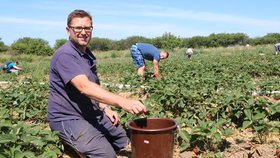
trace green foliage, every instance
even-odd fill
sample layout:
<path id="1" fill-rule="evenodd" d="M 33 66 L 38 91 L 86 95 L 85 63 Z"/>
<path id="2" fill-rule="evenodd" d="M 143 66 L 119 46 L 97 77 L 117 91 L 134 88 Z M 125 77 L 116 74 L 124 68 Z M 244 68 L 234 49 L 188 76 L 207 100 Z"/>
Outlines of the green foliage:
<path id="1" fill-rule="evenodd" d="M 249 44 L 256 45 L 272 44 L 279 43 L 280 41 L 280 34 L 278 33 L 268 33 L 268 34 L 262 37 L 257 37 L 253 39 L 250 40 Z"/>
<path id="2" fill-rule="evenodd" d="M 91 50 L 104 51 L 112 50 L 113 46 L 112 48 L 112 40 L 105 38 L 92 38 L 89 44 L 90 45 L 88 45 Z"/>
<path id="3" fill-rule="evenodd" d="M 163 78 L 159 81 L 152 77 L 153 69 L 151 62 L 147 62 L 147 67 L 143 82 L 141 82 L 130 56 L 126 56 L 130 50 L 120 51 L 99 52 L 95 53 L 98 60 L 97 64 L 102 86 L 111 91 L 142 100 L 149 112 L 146 117 L 168 117 L 176 120 L 180 129 L 177 135 L 176 140 L 182 151 L 197 147 L 201 151 L 210 155 L 218 156 L 226 146 L 225 138 L 229 136 L 236 130 L 249 128 L 255 130 L 256 140 L 262 143 L 266 142 L 267 137 L 270 132 L 280 132 L 280 115 L 279 96 L 278 92 L 280 88 L 279 80 L 280 56 L 273 55 L 273 45 L 265 46 L 196 49 L 192 59 L 186 61 L 181 52 L 183 50 L 178 48 L 168 60 L 160 62 L 159 68 Z M 49 157 L 43 154 L 55 155 L 59 155 L 61 147 L 55 134 L 46 129 L 42 129 L 42 123 L 46 123 L 46 110 L 49 87 L 47 80 L 50 59 L 46 57 L 21 55 L 17 57 L 22 60 L 24 70 L 19 78 L 11 74 L 0 74 L 1 79 L 11 81 L 9 85 L 1 85 L 0 94 L 0 157 L 12 157 L 21 153 L 27 157 Z M 145 116 L 141 115 L 133 115 L 117 108 L 113 108 L 119 112 L 121 123 L 126 129 L 128 121 Z M 38 71 L 33 70 L 34 66 Z"/>
<path id="4" fill-rule="evenodd" d="M 114 52 L 112 52 L 111 57 L 112 58 L 117 58 L 118 57 L 116 53 Z"/>
<path id="5" fill-rule="evenodd" d="M 209 37 L 210 44 L 209 42 L 208 47 L 218 47 L 220 46 L 225 47 L 233 45 L 245 45 L 249 37 L 246 35 L 241 33 L 229 34 L 223 33 L 219 33 L 221 34 L 210 34 Z"/>
<path id="6" fill-rule="evenodd" d="M 195 37 L 184 39 L 183 40 L 183 44 L 184 46 L 189 47 L 196 48 L 207 47 L 209 42 L 210 42 L 209 39 L 209 38 L 201 36 L 193 36 Z"/>
<path id="7" fill-rule="evenodd" d="M 51 130 L 46 130 L 46 111 L 48 92 L 48 85 L 34 82 L 31 80 L 26 80 L 18 84 L 16 80 L 10 80 L 12 83 L 5 86 L 1 88 L 0 93 L 0 139 L 0 157 L 27 157 L 33 158 L 37 157 L 44 158 L 46 157 L 55 158 L 62 154 L 62 146 L 59 141 L 57 134 L 50 131 Z"/>
<path id="8" fill-rule="evenodd" d="M 126 47 L 124 49 L 130 48 L 131 46 L 132 45 L 136 43 L 148 43 L 152 42 L 151 39 L 146 38 L 142 36 L 132 36 L 127 38 L 126 39 L 126 43 L 125 41 L 126 45 L 125 43 Z"/>
<path id="9" fill-rule="evenodd" d="M 52 133 L 51 131 L 47 131 L 43 128 L 44 126 L 26 124 L 25 122 L 19 121 L 11 121 L 4 116 L 0 121 L 0 157 L 13 157 L 26 158 L 24 157 L 33 158 L 43 158 L 47 157 L 51 158 L 55 158 L 62 154 L 61 150 L 63 146 L 59 143 L 59 139 L 56 133 Z"/>
<path id="10" fill-rule="evenodd" d="M 191 38 L 185 39 L 184 40 L 184 46 L 189 47 L 195 48 L 200 47 L 224 47 L 238 45 L 246 45 L 248 42 L 249 38 L 246 34 L 240 33 L 231 33 L 233 34 L 225 33 L 213 34 L 215 33 L 211 34 L 207 37 L 199 36 L 195 36 Z"/>
<path id="11" fill-rule="evenodd" d="M 57 40 L 56 41 L 54 46 L 54 50 L 56 50 L 68 41 L 65 39 L 59 39 Z"/>
<path id="12" fill-rule="evenodd" d="M 1 37 L 0 40 L 0 52 L 4 52 L 8 50 L 9 47 L 4 44 L 5 43 L 1 41 Z"/>
<path id="13" fill-rule="evenodd" d="M 110 39 L 98 38 L 92 38 L 92 39 L 89 45 L 92 50 L 99 50 L 103 51 L 114 50 L 126 50 L 131 47 L 131 45 L 136 43 L 139 42 L 145 42 L 150 43 L 151 41 L 150 39 L 140 36 L 132 36 L 130 37 L 125 38 L 127 39 L 122 39 L 118 41 L 108 40 Z"/>
<path id="14" fill-rule="evenodd" d="M 12 84 L 5 88 L 0 91 L 1 96 L 0 97 L 1 100 L 0 107 L 4 108 L 9 109 L 9 118 L 12 120 L 19 120 L 23 121 L 28 120 L 32 120 L 32 122 L 46 122 L 46 118 L 45 111 L 47 105 L 48 91 L 48 85 L 43 83 L 39 83 L 35 82 L 30 79 L 18 84 Z"/>
<path id="15" fill-rule="evenodd" d="M 251 40 L 246 34 L 242 33 L 221 33 L 217 34 L 213 33 L 208 36 L 194 36 L 190 38 L 183 38 L 177 37 L 171 33 L 164 33 L 162 36 L 151 39 L 140 36 L 133 36 L 123 39 L 116 41 L 104 38 L 92 38 L 92 39 L 89 45 L 90 49 L 95 50 L 107 51 L 110 50 L 124 50 L 130 48 L 131 45 L 140 42 L 153 43 L 157 48 L 164 49 L 173 50 L 176 48 L 184 48 L 188 47 L 197 48 L 223 47 L 233 46 L 240 45 L 253 44 L 251 45 L 270 44 L 275 43 L 280 40 L 279 38 L 279 34 L 275 33 L 269 34 L 263 37 L 256 38 Z"/>
<path id="16" fill-rule="evenodd" d="M 217 34 L 213 33 L 208 36 L 194 36 L 189 38 L 185 38 L 177 37 L 171 33 L 167 32 L 162 35 L 163 36 L 152 38 L 148 38 L 141 36 L 131 36 L 124 39 L 116 40 L 112 40 L 107 38 L 103 38 L 93 37 L 90 42 L 88 46 L 91 50 L 99 51 L 122 50 L 126 50 L 130 48 L 132 44 L 134 44 L 138 42 L 151 43 L 161 49 L 173 50 L 176 48 L 185 48 L 189 47 L 196 48 L 203 48 L 224 47 L 249 44 L 252 45 L 259 45 L 279 43 L 280 41 L 280 33 L 269 33 L 263 37 L 249 38 L 247 34 L 241 33 L 219 33 Z M 15 42 L 11 46 L 13 50 L 20 54 L 46 55 L 52 55 L 53 51 L 45 40 L 38 38 L 33 39 L 28 37 L 24 37 L 19 39 Z M 68 40 L 64 39 L 57 39 L 53 49 L 55 50 L 65 43 Z M 4 45 L 4 43 L 0 41 L 0 51 L 6 51 L 10 48 Z"/>
<path id="17" fill-rule="evenodd" d="M 19 39 L 11 45 L 12 50 L 15 51 L 16 51 L 17 54 L 24 54 L 41 55 L 46 55 L 48 56 L 53 54 L 53 50 L 52 49 L 48 44 L 48 42 L 44 40 L 39 38 L 36 39 L 32 38 L 26 37 L 25 38 L 21 38 Z"/>
<path id="18" fill-rule="evenodd" d="M 182 40 L 179 38 L 175 36 L 170 33 L 166 33 L 161 36 L 163 37 L 158 37 L 152 40 L 152 42 L 156 47 L 164 49 L 174 49 L 174 48 L 182 46 Z"/>
<path id="19" fill-rule="evenodd" d="M 131 84 L 134 88 L 141 87 L 145 87 L 140 91 L 147 99 L 148 106 L 152 113 L 150 116 L 176 118 L 182 130 L 179 133 L 179 139 L 181 150 L 187 150 L 188 148 L 197 147 L 202 151 L 220 151 L 224 145 L 225 141 L 224 137 L 229 136 L 235 128 L 251 128 L 255 130 L 260 143 L 265 142 L 269 132 L 279 131 L 279 114 L 278 104 L 274 104 L 263 98 L 256 98 L 251 94 L 255 91 L 269 91 L 262 95 L 273 97 L 269 92 L 274 91 L 279 89 L 279 76 L 277 69 L 279 65 L 279 58 L 271 55 L 269 47 L 255 49 L 251 51 L 246 48 L 241 49 L 237 48 L 218 49 L 208 50 L 197 50 L 200 52 L 208 52 L 206 53 L 196 54 L 192 60 L 187 61 L 181 56 L 174 55 L 169 60 L 162 63 L 160 69 L 163 75 L 161 82 L 147 76 L 144 83 L 139 82 L 136 76 L 129 74 L 125 76 L 123 82 L 127 84 Z M 265 56 L 259 55 L 259 49 L 263 49 Z M 147 75 L 152 71 L 148 69 Z M 186 128 L 192 129 L 187 131 Z"/>
<path id="20" fill-rule="evenodd" d="M 129 37 L 125 39 L 118 41 L 114 42 L 116 43 L 115 46 L 116 48 L 117 46 L 117 50 L 122 50 L 130 48 L 133 44 L 142 42 L 143 43 L 150 43 L 151 41 L 151 40 L 141 36 L 132 36 L 130 37 Z"/>

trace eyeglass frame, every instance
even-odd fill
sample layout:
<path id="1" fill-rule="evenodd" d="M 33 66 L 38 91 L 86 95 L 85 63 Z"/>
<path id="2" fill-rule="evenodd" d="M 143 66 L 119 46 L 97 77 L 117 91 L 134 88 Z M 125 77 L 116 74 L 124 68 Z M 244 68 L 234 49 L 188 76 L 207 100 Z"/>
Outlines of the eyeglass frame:
<path id="1" fill-rule="evenodd" d="M 73 30 L 73 32 L 77 33 L 81 33 L 83 30 L 88 33 L 92 31 L 93 30 L 93 26 L 87 27 L 82 27 L 78 26 L 76 27 L 72 26 L 68 26 L 69 28 Z M 80 31 L 74 30 L 76 29 L 82 29 Z M 91 30 L 86 30 L 86 29 L 90 29 Z"/>

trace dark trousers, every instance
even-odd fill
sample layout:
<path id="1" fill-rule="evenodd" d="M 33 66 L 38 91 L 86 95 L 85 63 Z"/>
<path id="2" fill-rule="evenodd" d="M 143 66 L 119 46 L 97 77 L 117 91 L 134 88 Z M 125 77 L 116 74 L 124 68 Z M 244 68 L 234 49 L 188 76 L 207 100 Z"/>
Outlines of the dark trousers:
<path id="1" fill-rule="evenodd" d="M 67 120 L 56 122 L 49 122 L 50 127 L 54 131 L 59 131 L 59 137 L 66 143 L 77 150 L 85 155 L 90 158 L 92 157 L 97 158 L 115 158 L 116 156 L 115 151 L 125 147 L 129 142 L 129 140 L 124 129 L 120 126 L 114 126 L 109 119 L 104 113 L 103 115 L 99 116 L 94 120 L 83 120 L 85 119 L 77 120 Z"/>

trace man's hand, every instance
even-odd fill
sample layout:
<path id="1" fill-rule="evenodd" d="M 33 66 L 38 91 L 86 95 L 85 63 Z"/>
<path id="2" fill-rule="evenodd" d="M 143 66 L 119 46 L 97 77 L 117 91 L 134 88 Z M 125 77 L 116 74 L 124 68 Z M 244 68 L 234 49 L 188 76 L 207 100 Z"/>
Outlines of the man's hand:
<path id="1" fill-rule="evenodd" d="M 161 77 L 159 71 L 159 67 L 158 69 L 159 62 L 155 60 L 153 60 L 154 70 L 154 77 L 156 77 L 156 79 L 160 80 Z"/>
<path id="2" fill-rule="evenodd" d="M 161 79 L 161 75 L 159 74 L 154 74 L 150 76 L 153 77 L 159 80 Z"/>
<path id="3" fill-rule="evenodd" d="M 120 120 L 117 112 L 114 111 L 110 109 L 109 105 L 107 105 L 103 103 L 99 103 L 99 106 L 102 111 L 104 111 L 104 112 L 109 119 L 110 119 L 113 124 L 114 125 L 118 125 L 118 124 Z"/>
<path id="4" fill-rule="evenodd" d="M 145 106 L 139 101 L 135 100 L 132 100 L 124 98 L 125 99 L 120 100 L 119 106 L 126 111 L 132 114 L 145 113 L 147 112 L 147 110 Z"/>
<path id="5" fill-rule="evenodd" d="M 154 77 L 159 80 L 161 79 L 161 78 L 160 74 L 155 74 Z"/>
<path id="6" fill-rule="evenodd" d="M 105 107 L 105 109 L 103 110 L 108 118 L 110 119 L 113 124 L 114 125 L 118 125 L 120 120 L 117 112 L 110 109 L 111 108 Z"/>

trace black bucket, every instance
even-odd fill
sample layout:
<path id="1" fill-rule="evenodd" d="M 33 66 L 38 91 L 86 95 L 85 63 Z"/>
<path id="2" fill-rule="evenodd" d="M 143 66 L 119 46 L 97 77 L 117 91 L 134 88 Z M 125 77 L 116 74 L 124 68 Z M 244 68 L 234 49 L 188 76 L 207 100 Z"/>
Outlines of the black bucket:
<path id="1" fill-rule="evenodd" d="M 140 118 L 142 119 L 137 119 L 129 122 L 128 126 L 130 130 L 130 134 L 132 153 L 132 158 L 172 158 L 173 156 L 174 140 L 174 134 L 177 127 L 177 123 L 174 120 L 166 118 Z"/>

